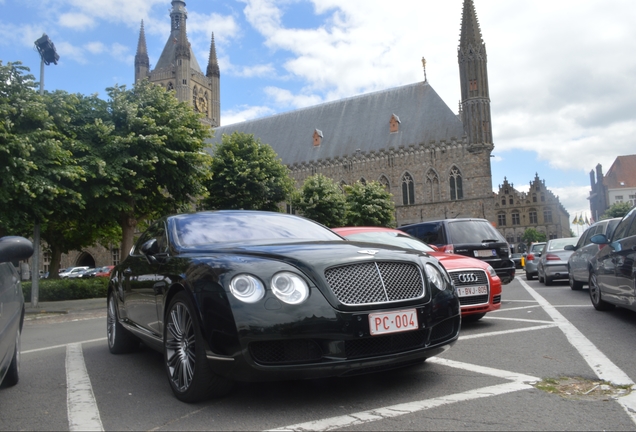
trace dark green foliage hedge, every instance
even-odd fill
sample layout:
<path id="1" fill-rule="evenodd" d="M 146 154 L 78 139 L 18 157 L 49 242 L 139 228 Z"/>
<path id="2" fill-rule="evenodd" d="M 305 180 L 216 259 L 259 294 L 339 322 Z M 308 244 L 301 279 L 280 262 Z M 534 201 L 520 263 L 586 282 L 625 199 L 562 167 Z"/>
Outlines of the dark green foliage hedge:
<path id="1" fill-rule="evenodd" d="M 51 301 L 72 300 L 94 298 L 105 298 L 107 295 L 107 290 L 109 279 L 104 277 L 97 277 L 84 279 L 78 278 L 50 280 L 42 279 L 39 282 L 39 292 L 38 301 Z M 27 303 L 31 301 L 31 281 L 22 282 L 22 287 L 25 300 Z"/>

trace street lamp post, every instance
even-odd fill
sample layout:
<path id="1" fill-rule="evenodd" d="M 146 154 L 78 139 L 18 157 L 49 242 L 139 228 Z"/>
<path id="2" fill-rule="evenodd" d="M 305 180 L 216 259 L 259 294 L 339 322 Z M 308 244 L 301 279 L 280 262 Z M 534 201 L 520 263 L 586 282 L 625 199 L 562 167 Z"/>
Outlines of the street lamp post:
<path id="1" fill-rule="evenodd" d="M 57 65 L 59 58 L 53 43 L 47 35 L 43 34 L 40 38 L 35 41 L 35 46 L 41 58 L 40 77 L 40 95 L 44 94 L 44 66 L 52 63 Z M 33 238 L 34 248 L 32 277 L 31 304 L 32 307 L 37 307 L 38 303 L 39 289 L 40 243 L 40 225 L 37 219 L 34 228 L 34 234 Z"/>

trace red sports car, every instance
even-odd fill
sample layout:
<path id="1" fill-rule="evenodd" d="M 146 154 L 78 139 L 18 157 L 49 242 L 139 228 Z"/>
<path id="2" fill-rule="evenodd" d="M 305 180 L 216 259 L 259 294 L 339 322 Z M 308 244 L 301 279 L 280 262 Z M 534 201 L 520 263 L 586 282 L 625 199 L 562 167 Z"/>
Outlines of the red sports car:
<path id="1" fill-rule="evenodd" d="M 378 227 L 342 227 L 331 229 L 336 233 L 350 240 L 364 241 L 386 245 L 394 245 L 399 247 L 419 250 L 437 258 L 449 273 L 456 287 L 460 300 L 462 318 L 466 321 L 476 321 L 482 318 L 488 312 L 500 309 L 501 303 L 502 284 L 494 269 L 484 261 L 456 254 L 441 252 L 416 238 L 397 229 Z"/>

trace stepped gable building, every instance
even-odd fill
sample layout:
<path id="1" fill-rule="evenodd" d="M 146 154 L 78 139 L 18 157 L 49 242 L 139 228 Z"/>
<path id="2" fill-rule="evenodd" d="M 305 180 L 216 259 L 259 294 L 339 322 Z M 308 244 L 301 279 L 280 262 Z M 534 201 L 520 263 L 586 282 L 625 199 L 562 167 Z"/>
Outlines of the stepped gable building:
<path id="1" fill-rule="evenodd" d="M 545 185 L 545 181 L 540 179 L 537 173 L 527 193 L 516 190 L 512 184 L 505 178 L 503 184 L 499 186 L 499 190 L 495 195 L 495 202 L 494 206 L 496 219 L 496 227 L 512 246 L 523 243 L 521 238 L 527 228 L 534 228 L 539 232 L 545 234 L 548 239 L 567 237 L 571 237 L 569 219 L 569 214 L 559 200 Z"/>
<path id="2" fill-rule="evenodd" d="M 398 226 L 432 219 L 462 217 L 484 217 L 494 221 L 490 158 L 493 148 L 486 50 L 478 22 L 473 0 L 464 0 L 458 57 L 461 92 L 460 114 L 456 115 L 442 100 L 427 80 L 399 87 L 357 96 L 273 116 L 217 128 L 212 143 L 220 143 L 223 134 L 229 135 L 236 131 L 252 134 L 262 142 L 271 145 L 289 168 L 299 187 L 308 176 L 321 173 L 344 185 L 359 181 L 379 181 L 394 195 Z"/>
<path id="3" fill-rule="evenodd" d="M 593 220 L 597 221 L 610 206 L 617 203 L 627 202 L 634 206 L 636 205 L 636 155 L 618 156 L 612 165 L 606 175 L 603 175 L 602 164 L 596 165 L 596 177 L 594 169 L 590 173 L 590 177 L 591 189 L 589 198 L 590 204 L 590 209 Z"/>
<path id="4" fill-rule="evenodd" d="M 143 22 L 142 20 L 135 60 L 135 82 L 145 79 L 162 86 L 168 90 L 174 90 L 179 101 L 190 103 L 196 111 L 203 113 L 205 117 L 202 121 L 212 127 L 220 127 L 220 72 L 215 49 L 214 34 L 212 34 L 208 66 L 204 75 L 187 39 L 187 13 L 185 0 L 172 0 L 171 21 L 171 33 L 155 68 L 151 71 L 149 60 Z"/>

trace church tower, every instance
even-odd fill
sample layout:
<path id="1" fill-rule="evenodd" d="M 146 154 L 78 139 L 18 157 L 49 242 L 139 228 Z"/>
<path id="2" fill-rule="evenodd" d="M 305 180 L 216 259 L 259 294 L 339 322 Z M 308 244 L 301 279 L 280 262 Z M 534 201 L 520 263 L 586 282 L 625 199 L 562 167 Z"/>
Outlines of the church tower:
<path id="1" fill-rule="evenodd" d="M 142 20 L 135 62 L 135 82 L 144 79 L 148 79 L 153 83 L 163 86 L 167 91 L 174 91 L 178 100 L 189 104 L 198 112 L 204 115 L 203 122 L 211 127 L 220 127 L 220 75 L 213 35 L 211 40 L 210 57 L 206 75 L 202 72 L 187 37 L 187 13 L 185 0 L 173 0 L 170 13 L 171 23 L 171 30 L 170 35 L 155 68 L 151 71 L 147 49 L 143 22 Z"/>
<path id="2" fill-rule="evenodd" d="M 492 133 L 489 91 L 487 68 L 487 57 L 485 44 L 482 38 L 473 0 L 464 0 L 460 40 L 460 44 L 458 48 L 458 56 L 461 91 L 461 118 L 468 136 L 469 150 L 473 152 L 486 151 L 490 153 L 494 147 Z"/>

